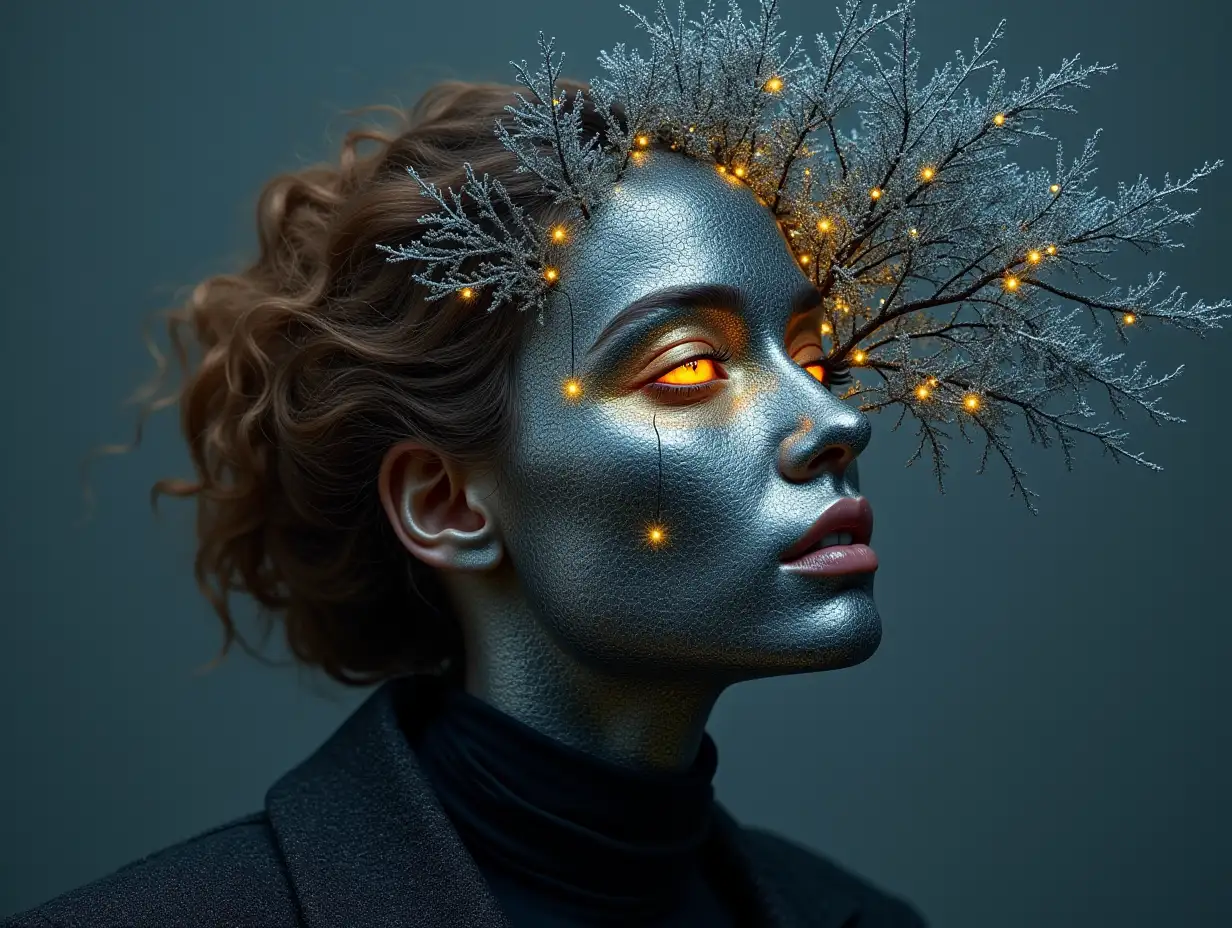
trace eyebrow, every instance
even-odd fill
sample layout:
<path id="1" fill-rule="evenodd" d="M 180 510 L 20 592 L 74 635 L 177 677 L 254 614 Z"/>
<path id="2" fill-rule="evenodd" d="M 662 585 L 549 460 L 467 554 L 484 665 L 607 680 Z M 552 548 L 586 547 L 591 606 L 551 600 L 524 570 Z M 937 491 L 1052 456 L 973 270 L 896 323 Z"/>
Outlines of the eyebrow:
<path id="1" fill-rule="evenodd" d="M 724 308 L 744 313 L 750 304 L 747 294 L 737 287 L 719 284 L 700 284 L 664 288 L 645 295 L 630 303 L 614 316 L 587 351 L 588 355 L 597 351 L 619 331 L 627 327 L 667 312 L 703 308 Z M 821 304 L 823 296 L 815 286 L 809 284 L 798 289 L 791 299 L 791 312 L 793 316 L 803 313 Z"/>

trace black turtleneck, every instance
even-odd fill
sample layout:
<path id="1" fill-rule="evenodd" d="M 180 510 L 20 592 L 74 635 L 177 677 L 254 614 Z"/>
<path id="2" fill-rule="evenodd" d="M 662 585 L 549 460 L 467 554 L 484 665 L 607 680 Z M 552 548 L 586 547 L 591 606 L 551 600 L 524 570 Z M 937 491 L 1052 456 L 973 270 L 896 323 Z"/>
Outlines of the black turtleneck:
<path id="1" fill-rule="evenodd" d="M 605 761 L 544 735 L 459 688 L 450 687 L 427 723 L 411 734 L 418 759 L 442 805 L 514 928 L 561 928 L 585 925 L 634 925 L 661 928 L 728 928 L 737 922 L 707 866 L 704 848 L 711 827 L 717 750 L 708 733 L 691 768 L 680 772 L 639 771 Z"/>

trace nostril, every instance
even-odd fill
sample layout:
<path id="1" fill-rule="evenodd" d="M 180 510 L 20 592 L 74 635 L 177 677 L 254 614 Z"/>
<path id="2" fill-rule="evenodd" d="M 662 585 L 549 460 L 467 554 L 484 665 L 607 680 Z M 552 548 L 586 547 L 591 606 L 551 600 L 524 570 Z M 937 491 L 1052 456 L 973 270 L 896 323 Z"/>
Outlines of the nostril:
<path id="1" fill-rule="evenodd" d="M 845 467 L 850 455 L 850 449 L 844 445 L 830 445 L 824 449 L 811 460 L 809 470 L 826 470 L 834 472 L 838 472 Z"/>

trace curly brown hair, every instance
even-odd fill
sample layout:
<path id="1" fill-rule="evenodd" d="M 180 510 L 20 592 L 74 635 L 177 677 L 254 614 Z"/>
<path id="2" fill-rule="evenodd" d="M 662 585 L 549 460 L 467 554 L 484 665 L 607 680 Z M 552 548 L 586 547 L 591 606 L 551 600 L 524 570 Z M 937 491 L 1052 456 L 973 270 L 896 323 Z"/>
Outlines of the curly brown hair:
<path id="1" fill-rule="evenodd" d="M 148 405 L 148 410 L 178 403 L 196 477 L 158 480 L 152 494 L 196 499 L 196 580 L 223 624 L 223 655 L 237 642 L 247 647 L 231 609 L 234 592 L 253 597 L 269 630 L 280 621 L 294 658 L 348 684 L 367 684 L 401 673 L 434 672 L 460 663 L 461 635 L 438 577 L 400 545 L 382 510 L 376 481 L 387 448 L 411 438 L 462 464 L 490 461 L 508 435 L 514 411 L 511 367 L 529 314 L 506 309 L 489 313 L 457 298 L 428 303 L 406 264 L 389 264 L 375 245 L 409 240 L 432 205 L 405 170 L 409 165 L 442 188 L 461 184 L 464 161 L 502 181 L 516 203 L 546 222 L 553 208 L 533 175 L 522 173 L 492 132 L 515 88 L 449 81 L 431 88 L 409 111 L 374 106 L 397 119 L 395 128 L 356 127 L 345 136 L 337 162 L 276 176 L 263 187 L 257 207 L 258 257 L 240 273 L 214 275 L 196 286 L 186 304 L 165 313 L 179 387 Z M 588 107 L 583 123 L 602 140 L 602 119 Z"/>

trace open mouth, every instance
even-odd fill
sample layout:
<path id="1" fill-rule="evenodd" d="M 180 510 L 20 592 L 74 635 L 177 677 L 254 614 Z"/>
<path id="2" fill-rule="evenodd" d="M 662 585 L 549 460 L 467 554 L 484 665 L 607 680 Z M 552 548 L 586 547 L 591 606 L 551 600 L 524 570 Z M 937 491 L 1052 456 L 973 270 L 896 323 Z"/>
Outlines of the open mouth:
<path id="1" fill-rule="evenodd" d="M 833 576 L 876 571 L 878 564 L 877 555 L 870 546 L 873 522 L 871 506 L 865 497 L 845 497 L 832 504 L 780 558 L 785 568 L 795 572 Z"/>

